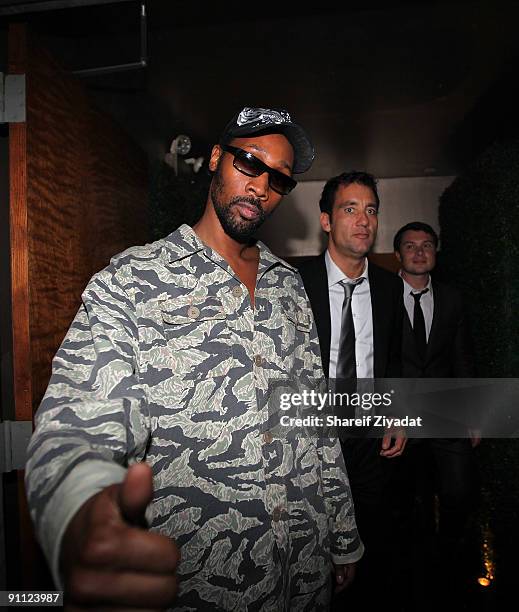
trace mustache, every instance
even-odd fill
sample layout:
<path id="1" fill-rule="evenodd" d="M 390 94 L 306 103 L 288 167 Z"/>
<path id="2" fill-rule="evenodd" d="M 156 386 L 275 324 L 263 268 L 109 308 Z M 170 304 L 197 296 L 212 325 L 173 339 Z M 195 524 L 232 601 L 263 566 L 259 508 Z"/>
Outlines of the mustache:
<path id="1" fill-rule="evenodd" d="M 230 204 L 231 206 L 235 204 L 245 203 L 258 209 L 259 213 L 264 215 L 264 211 L 261 202 L 259 199 L 249 195 L 250 196 L 236 196 L 231 199 Z"/>

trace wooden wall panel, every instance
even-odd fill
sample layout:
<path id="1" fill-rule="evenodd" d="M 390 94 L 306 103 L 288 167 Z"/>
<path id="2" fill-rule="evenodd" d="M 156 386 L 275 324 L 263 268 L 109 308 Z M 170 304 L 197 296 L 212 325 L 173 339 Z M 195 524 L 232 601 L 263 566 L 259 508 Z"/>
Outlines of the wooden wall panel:
<path id="1" fill-rule="evenodd" d="M 16 408 L 16 419 L 29 421 L 32 417 L 32 400 L 29 319 L 29 295 L 28 288 L 29 282 L 28 243 L 27 180 L 27 127 L 25 123 L 9 125 L 9 151 L 10 169 L 9 173 L 10 191 L 10 221 L 12 309 L 13 339 L 13 383 Z M 15 25 L 9 32 L 9 74 L 21 74 L 25 73 L 26 57 L 26 36 L 25 29 Z"/>
<path id="2" fill-rule="evenodd" d="M 113 120 L 104 114 L 92 109 L 90 116 L 90 131 L 91 151 L 96 151 L 91 160 L 90 173 L 93 178 L 90 182 L 90 205 L 92 206 L 90 228 L 90 248 L 96 251 L 94 259 L 102 268 L 112 255 L 123 250 L 129 246 L 139 244 L 148 239 L 149 211 L 147 197 L 147 178 L 143 171 L 146 166 L 141 152 L 122 131 L 110 129 Z M 91 241 L 92 232 L 103 240 Z M 121 151 L 125 152 L 124 158 L 121 157 Z M 110 207 L 105 204 L 111 202 Z"/>
<path id="3" fill-rule="evenodd" d="M 50 56 L 30 40 L 23 25 L 12 24 L 9 31 L 9 70 L 11 74 L 26 74 L 26 94 L 27 122 L 9 125 L 10 180 L 10 227 L 13 345 L 13 375 L 15 414 L 17 420 L 30 420 L 42 397 L 50 375 L 52 358 L 60 344 L 79 306 L 81 293 L 91 275 L 106 265 L 112 255 L 131 245 L 147 242 L 148 236 L 147 162 L 145 156 L 113 120 L 94 108 L 82 83 L 62 70 Z M 23 487 L 23 472 L 18 472 L 18 515 L 10 514 L 10 532 L 19 534 L 10 538 L 10 557 L 21 556 L 19 572 L 11 571 L 12 589 L 51 588 L 50 579 L 35 541 L 26 505 Z"/>
<path id="4" fill-rule="evenodd" d="M 92 106 L 80 81 L 63 72 L 45 51 L 29 44 L 27 96 L 28 221 L 31 361 L 32 369 L 32 402 L 34 410 L 41 400 L 49 378 L 51 360 L 79 306 L 81 293 L 91 275 L 105 266 L 113 255 L 129 246 L 147 241 L 147 163 L 144 155 L 112 119 Z"/>

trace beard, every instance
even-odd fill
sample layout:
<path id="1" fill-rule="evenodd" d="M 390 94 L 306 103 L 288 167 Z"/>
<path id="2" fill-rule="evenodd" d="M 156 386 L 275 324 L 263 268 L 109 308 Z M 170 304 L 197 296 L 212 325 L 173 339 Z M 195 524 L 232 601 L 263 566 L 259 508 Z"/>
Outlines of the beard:
<path id="1" fill-rule="evenodd" d="M 215 211 L 225 233 L 231 238 L 237 242 L 243 244 L 250 243 L 254 238 L 255 233 L 268 217 L 263 208 L 260 200 L 252 196 L 234 196 L 228 203 L 222 202 L 223 182 L 219 171 L 217 170 L 213 178 L 211 189 L 211 198 Z M 244 219 L 238 214 L 233 214 L 232 207 L 236 204 L 240 204 L 245 203 L 256 208 L 258 212 L 258 216 L 254 219 Z"/>

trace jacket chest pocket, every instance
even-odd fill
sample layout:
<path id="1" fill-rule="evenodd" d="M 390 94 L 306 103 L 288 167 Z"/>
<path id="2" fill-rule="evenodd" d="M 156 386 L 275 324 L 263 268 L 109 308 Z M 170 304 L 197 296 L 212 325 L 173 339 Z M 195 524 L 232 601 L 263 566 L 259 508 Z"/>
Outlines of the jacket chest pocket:
<path id="1" fill-rule="evenodd" d="M 293 368 L 300 369 L 304 357 L 304 353 L 309 347 L 312 322 L 310 310 L 301 308 L 297 303 L 292 300 L 282 300 L 282 306 L 286 323 L 282 329 L 282 340 L 281 344 L 285 366 L 291 372 Z"/>
<path id="2" fill-rule="evenodd" d="M 216 377 L 225 375 L 231 366 L 232 354 L 231 333 L 227 323 L 227 318 L 221 300 L 216 296 L 192 297 L 186 296 L 181 299 L 169 300 L 161 304 L 161 318 L 172 370 L 174 376 L 184 378 L 188 380 L 201 380 L 208 377 Z"/>

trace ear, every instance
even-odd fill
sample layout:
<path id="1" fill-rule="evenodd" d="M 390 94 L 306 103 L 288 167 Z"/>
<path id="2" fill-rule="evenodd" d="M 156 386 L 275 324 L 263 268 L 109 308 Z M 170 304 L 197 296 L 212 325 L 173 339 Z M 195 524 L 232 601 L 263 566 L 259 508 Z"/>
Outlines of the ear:
<path id="1" fill-rule="evenodd" d="M 400 263 L 402 263 L 402 259 L 401 255 L 399 251 L 394 251 L 394 253 L 397 259 Z"/>
<path id="2" fill-rule="evenodd" d="M 214 145 L 212 149 L 208 167 L 210 171 L 214 172 L 216 169 L 220 158 L 223 152 L 220 146 L 218 145 Z"/>
<path id="3" fill-rule="evenodd" d="M 331 225 L 329 213 L 323 212 L 320 215 L 320 223 L 323 230 L 324 231 L 328 233 L 331 231 Z"/>

